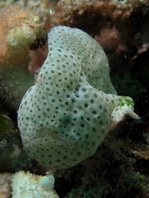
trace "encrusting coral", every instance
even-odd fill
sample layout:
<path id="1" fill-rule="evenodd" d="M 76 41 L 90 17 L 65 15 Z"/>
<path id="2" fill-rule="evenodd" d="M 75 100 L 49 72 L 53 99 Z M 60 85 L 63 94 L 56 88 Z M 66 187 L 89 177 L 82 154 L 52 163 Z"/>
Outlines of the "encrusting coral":
<path id="1" fill-rule="evenodd" d="M 125 53 L 125 52 L 129 53 L 129 50 L 133 49 L 137 50 L 142 47 L 143 44 L 148 43 L 148 36 L 149 32 L 147 28 L 149 24 L 147 19 L 149 16 L 149 0 L 136 0 L 138 1 L 128 0 L 121 1 L 115 0 L 107 0 L 109 1 L 101 0 L 73 0 L 75 1 L 70 0 L 64 1 L 66 0 L 60 0 L 55 8 L 54 16 L 52 17 L 52 21 L 53 25 L 64 25 L 72 27 L 76 27 L 88 33 L 96 38 L 101 38 L 97 39 L 106 52 L 107 53 L 112 52 L 116 56 L 116 60 L 121 58 L 119 52 Z M 114 65 L 115 69 L 117 66 L 115 63 Z M 144 23 L 141 22 L 144 21 Z"/>
<path id="2" fill-rule="evenodd" d="M 109 128 L 113 123 L 117 123 L 123 119 L 126 114 L 135 119 L 140 118 L 133 112 L 134 108 L 133 100 L 131 98 L 123 96 L 118 96 L 110 80 L 109 73 L 109 67 L 106 55 L 99 44 L 86 33 L 78 29 L 61 26 L 56 26 L 48 35 L 48 44 L 49 50 L 48 55 L 38 75 L 36 84 L 27 91 L 20 105 L 18 112 L 18 123 L 24 147 L 28 154 L 30 156 L 38 161 L 49 169 L 61 169 L 70 167 L 75 165 L 86 158 L 94 154 L 99 145 L 101 144 L 107 134 Z"/>
<path id="3" fill-rule="evenodd" d="M 16 5 L 12 5 L 1 9 L 0 16 L 0 95 L 1 99 L 13 109 L 17 109 L 22 97 L 28 88 L 33 84 L 34 78 L 29 73 L 28 66 L 30 59 L 30 48 L 38 39 L 38 43 L 40 40 L 42 41 L 46 34 L 46 16 L 38 11 L 33 9 L 21 6 Z"/>
<path id="4" fill-rule="evenodd" d="M 28 53 L 27 49 L 29 49 L 30 45 L 38 39 L 44 37 L 45 33 L 46 33 L 44 29 L 45 23 L 45 21 L 41 18 L 43 18 L 42 14 L 36 10 L 17 5 L 13 5 L 1 9 L 0 12 L 0 58 L 1 62 L 3 61 L 6 63 L 14 63 L 18 65 L 27 60 L 28 60 Z M 18 60 L 18 56 L 19 54 L 19 58 Z"/>

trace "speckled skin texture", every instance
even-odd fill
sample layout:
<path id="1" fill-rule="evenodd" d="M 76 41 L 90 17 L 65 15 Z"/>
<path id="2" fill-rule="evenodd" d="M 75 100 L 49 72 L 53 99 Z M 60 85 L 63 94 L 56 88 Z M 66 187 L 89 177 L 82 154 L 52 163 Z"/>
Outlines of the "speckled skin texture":
<path id="1" fill-rule="evenodd" d="M 133 114 L 133 103 L 132 99 L 127 97 L 126 102 L 124 97 L 117 96 L 114 88 L 110 80 L 109 73 L 109 65 L 105 53 L 97 42 L 84 32 L 78 29 L 61 26 L 57 26 L 51 30 L 48 36 L 49 53 L 38 75 L 36 84 L 27 91 L 20 105 L 18 113 L 18 123 L 24 147 L 28 154 L 35 159 L 48 168 L 57 169 L 61 169 L 70 167 L 78 163 L 88 157 L 94 154 L 97 148 L 102 142 L 106 135 L 109 127 L 113 120 L 120 121 L 119 115 L 120 113 L 121 120 L 125 114 Z M 115 113 L 114 109 L 118 109 L 118 114 Z"/>

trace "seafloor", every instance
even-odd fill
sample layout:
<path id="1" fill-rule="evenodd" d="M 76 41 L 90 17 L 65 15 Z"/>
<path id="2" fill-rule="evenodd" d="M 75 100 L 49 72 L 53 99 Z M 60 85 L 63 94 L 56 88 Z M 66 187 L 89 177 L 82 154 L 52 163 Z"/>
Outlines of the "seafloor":
<path id="1" fill-rule="evenodd" d="M 11 179 L 13 174 L 19 171 L 31 172 L 37 175 L 44 175 L 47 171 L 43 166 L 27 155 L 23 149 L 19 132 L 17 125 L 17 111 L 22 98 L 28 88 L 33 85 L 36 80 L 39 70 L 47 54 L 47 33 L 53 27 L 59 25 L 64 25 L 72 27 L 76 27 L 86 32 L 100 43 L 108 57 L 111 73 L 110 73 L 112 82 L 119 95 L 129 96 L 134 99 L 135 107 L 135 111 L 142 119 L 136 120 L 127 117 L 112 130 L 109 133 L 94 155 L 90 157 L 73 167 L 63 170 L 56 170 L 54 174 L 55 180 L 55 190 L 60 198 L 149 198 L 149 4 L 148 0 L 58 0 L 17 0 L 1 0 L 0 3 L 0 106 L 0 198 L 11 198 Z"/>

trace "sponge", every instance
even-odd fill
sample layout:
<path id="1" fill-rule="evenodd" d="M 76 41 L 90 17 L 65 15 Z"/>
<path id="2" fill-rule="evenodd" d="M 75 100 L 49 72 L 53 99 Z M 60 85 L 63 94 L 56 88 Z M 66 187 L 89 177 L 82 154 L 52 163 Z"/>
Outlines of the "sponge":
<path id="1" fill-rule="evenodd" d="M 133 112 L 133 101 L 130 97 L 118 96 L 110 80 L 108 60 L 101 46 L 92 38 L 87 34 L 79 29 L 62 26 L 57 26 L 52 29 L 48 36 L 48 43 L 49 51 L 46 59 L 38 75 L 36 84 L 27 91 L 20 105 L 18 113 L 18 123 L 24 147 L 28 154 L 30 156 L 35 159 L 48 168 L 57 169 L 67 168 L 75 165 L 86 158 L 94 154 L 99 145 L 102 143 L 108 131 L 109 127 L 113 121 L 118 122 L 127 114 L 136 119 L 139 117 Z M 118 113 L 117 115 L 114 111 L 117 107 Z"/>

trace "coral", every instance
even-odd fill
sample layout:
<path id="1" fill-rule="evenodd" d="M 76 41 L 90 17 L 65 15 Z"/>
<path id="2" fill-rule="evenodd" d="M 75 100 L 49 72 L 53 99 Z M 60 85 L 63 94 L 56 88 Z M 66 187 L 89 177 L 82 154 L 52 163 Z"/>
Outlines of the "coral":
<path id="1" fill-rule="evenodd" d="M 62 0 L 58 2 L 58 3 L 55 9 L 55 13 L 52 18 L 53 25 L 64 25 L 73 27 L 77 27 L 83 30 L 96 38 L 100 38 L 100 42 L 104 44 L 103 47 L 105 47 L 104 49 L 113 53 L 118 57 L 115 58 L 122 58 L 118 56 L 118 52 L 122 50 L 124 54 L 125 51 L 129 52 L 130 48 L 134 50 L 138 51 L 138 47 L 142 47 L 142 45 L 148 42 L 148 37 L 149 31 L 148 26 L 148 22 L 147 18 L 149 17 L 149 2 L 146 0 L 137 0 L 139 1 L 127 0 L 123 1 L 111 0 L 106 1 L 102 0 L 98 1 L 99 0 L 76 0 L 72 1 L 70 0 L 66 1 Z M 117 50 L 114 51 L 116 46 Z M 108 38 L 106 37 L 109 33 Z M 112 34 L 115 33 L 115 36 Z M 107 39 L 107 42 L 104 41 Z"/>
<path id="2" fill-rule="evenodd" d="M 117 123 L 123 119 L 126 114 L 135 119 L 139 118 L 133 111 L 133 101 L 130 97 L 118 96 L 110 80 L 109 73 L 109 67 L 106 55 L 98 43 L 87 34 L 78 29 L 74 29 L 63 26 L 57 26 L 48 35 L 48 40 L 49 50 L 48 55 L 38 75 L 36 84 L 27 91 L 20 105 L 18 112 L 18 123 L 24 147 L 30 156 L 49 168 L 59 169 L 66 168 L 73 166 L 86 158 L 94 154 L 99 145 L 100 145 L 105 137 L 110 126 L 113 122 Z"/>
<path id="3" fill-rule="evenodd" d="M 127 0 L 123 1 L 111 0 L 106 1 L 102 0 L 73 0 L 75 1 L 70 0 L 64 1 L 66 0 L 62 0 L 58 2 L 56 9 L 57 13 L 55 15 L 53 19 L 53 23 L 57 25 L 60 24 L 79 27 L 86 30 L 87 32 L 91 30 L 92 34 L 95 33 L 95 30 L 100 27 L 100 28 L 107 25 L 107 23 L 115 22 L 117 19 L 117 22 L 122 19 L 123 20 L 127 19 L 134 11 L 143 6 L 147 6 L 145 7 L 148 8 L 149 4 L 148 0 L 142 0 L 144 1 L 139 0 L 134 2 L 133 0 Z M 97 24 L 100 22 L 102 24 Z M 89 27 L 93 27 L 92 29 Z"/>
<path id="4" fill-rule="evenodd" d="M 32 85 L 34 80 L 33 76 L 29 75 L 28 66 L 30 58 L 29 53 L 30 47 L 38 41 L 41 44 L 39 41 L 45 42 L 43 39 L 46 33 L 46 16 L 43 17 L 43 14 L 36 10 L 16 5 L 6 7 L 1 9 L 0 16 L 0 94 L 1 100 L 11 108 L 13 109 L 17 109 L 21 99 L 27 89 Z"/>
<path id="5" fill-rule="evenodd" d="M 107 21 L 109 18 L 110 14 L 113 10 L 113 8 L 109 2 L 100 1 L 94 0 L 77 0 L 73 1 L 69 0 L 68 1 L 62 0 L 58 2 L 58 4 L 55 9 L 55 14 L 52 19 L 53 25 L 64 25 L 72 27 L 77 27 L 89 33 L 93 34 L 98 31 L 101 27 L 106 26 Z"/>
<path id="6" fill-rule="evenodd" d="M 16 172 L 12 179 L 12 198 L 21 198 L 19 197 L 26 198 L 42 198 L 40 197 L 47 198 L 58 198 L 58 196 L 53 189 L 54 185 L 54 177 L 51 175 L 41 176 L 37 176 L 30 173 L 26 173 L 22 171 L 21 171 L 17 173 Z"/>
<path id="7" fill-rule="evenodd" d="M 104 49 L 106 53 L 113 53 L 117 52 L 126 51 L 127 49 L 126 45 L 121 37 L 120 33 L 119 32 L 116 28 L 115 26 L 111 27 L 104 28 L 100 31 L 99 35 L 96 35 L 95 38 L 100 44 Z"/>
<path id="8" fill-rule="evenodd" d="M 26 0 L 28 1 L 24 0 L 19 0 L 17 3 L 17 4 L 30 7 L 34 7 L 35 9 L 35 7 L 39 8 L 39 6 L 41 10 L 42 8 L 42 10 L 47 8 L 51 10 L 50 11 L 51 13 L 52 9 L 59 0 L 35 0 L 37 1 L 31 0 Z"/>
<path id="9" fill-rule="evenodd" d="M 38 12 L 32 9 L 19 6 L 15 5 L 7 7 L 1 9 L 0 16 L 0 45 L 1 43 L 0 50 L 0 58 L 1 62 L 3 61 L 17 64 L 18 65 L 23 63 L 21 62 L 26 62 L 27 59 L 28 61 L 28 51 L 25 49 L 29 49 L 30 45 L 38 38 L 44 37 L 45 33 L 44 26 L 45 25 L 44 21 L 42 21 L 41 17 L 43 16 Z M 18 57 L 19 55 L 19 59 L 18 61 Z"/>
<path id="10" fill-rule="evenodd" d="M 18 50 L 26 50 L 38 37 L 38 39 L 42 38 L 45 34 L 45 32 L 43 28 L 43 24 L 38 16 L 30 16 L 26 21 L 24 18 L 23 22 L 9 30 L 8 35 L 7 33 L 6 41 L 9 46 L 16 52 Z"/>

